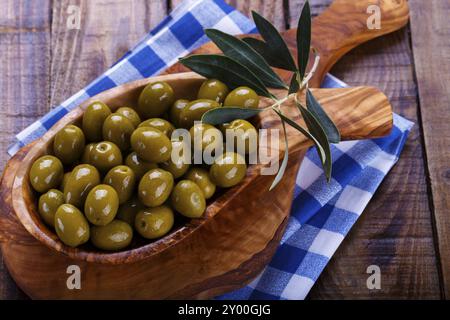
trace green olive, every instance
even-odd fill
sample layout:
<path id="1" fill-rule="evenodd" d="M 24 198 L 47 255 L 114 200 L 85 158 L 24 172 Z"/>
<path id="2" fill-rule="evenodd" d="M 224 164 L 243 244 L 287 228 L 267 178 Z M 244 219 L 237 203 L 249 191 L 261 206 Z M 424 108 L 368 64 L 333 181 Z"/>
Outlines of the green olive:
<path id="1" fill-rule="evenodd" d="M 64 189 L 71 174 L 71 172 L 68 172 L 64 173 L 62 181 L 60 185 L 60 190 L 63 191 L 64 191 Z"/>
<path id="2" fill-rule="evenodd" d="M 190 134 L 194 150 L 203 151 L 207 149 L 211 152 L 212 151 L 217 149 L 220 153 L 223 147 L 223 137 L 221 131 L 213 126 L 209 124 L 203 123 L 196 123 L 190 130 Z"/>
<path id="3" fill-rule="evenodd" d="M 199 90 L 197 99 L 206 99 L 213 100 L 217 102 L 222 103 L 227 95 L 228 95 L 229 91 L 228 87 L 222 82 L 216 79 L 209 79 L 204 81 Z"/>
<path id="4" fill-rule="evenodd" d="M 202 168 L 196 167 L 195 168 L 191 168 L 185 176 L 185 179 L 190 180 L 197 184 L 203 193 L 203 194 L 206 200 L 212 197 L 215 192 L 216 188 L 216 186 L 211 180 L 208 171 Z"/>
<path id="5" fill-rule="evenodd" d="M 145 205 L 149 207 L 154 207 L 162 205 L 168 198 L 173 188 L 174 180 L 172 174 L 164 170 L 160 169 L 153 169 L 144 174 L 141 180 L 138 187 L 138 192 L 140 201 Z"/>
<path id="6" fill-rule="evenodd" d="M 71 247 L 76 247 L 87 242 L 89 239 L 90 234 L 89 225 L 85 217 L 79 209 L 74 206 L 70 204 L 62 204 L 57 210 L 55 214 L 55 229 L 58 236 L 62 242 Z"/>
<path id="7" fill-rule="evenodd" d="M 88 194 L 85 202 L 84 211 L 86 217 L 92 224 L 102 226 L 106 225 L 112 221 L 113 221 L 117 213 L 119 205 L 119 200 L 118 195 L 114 188 L 109 185 L 101 184 L 94 187 Z"/>
<path id="8" fill-rule="evenodd" d="M 86 145 L 81 159 L 81 163 L 90 164 L 90 159 L 92 151 L 95 147 L 95 143 L 90 143 Z"/>
<path id="9" fill-rule="evenodd" d="M 151 162 L 159 163 L 160 162 L 167 161 L 170 157 L 172 148 L 171 143 L 168 137 L 161 131 L 157 129 L 150 127 L 140 127 L 135 130 L 131 136 L 131 146 L 138 156 L 146 161 Z"/>
<path id="10" fill-rule="evenodd" d="M 83 164 L 75 167 L 68 178 L 64 188 L 64 194 L 65 202 L 73 205 L 79 208 L 83 207 L 87 196 L 91 189 L 100 183 L 100 175 L 97 169 L 91 165 L 87 164 Z"/>
<path id="11" fill-rule="evenodd" d="M 59 159 L 55 157 L 50 155 L 46 155 L 39 158 L 34 162 L 30 170 L 30 182 L 33 188 L 38 192 L 42 193 L 47 191 L 53 188 L 57 188 L 62 181 L 64 173 L 63 165 Z"/>
<path id="12" fill-rule="evenodd" d="M 215 159 L 215 163 L 210 167 L 210 175 L 211 179 L 217 186 L 224 187 L 231 187 L 237 184 L 242 181 L 246 174 L 247 167 L 245 163 L 245 159 L 239 154 L 232 152 L 226 152 Z"/>
<path id="13" fill-rule="evenodd" d="M 150 118 L 140 123 L 138 127 L 151 127 L 159 130 L 162 132 L 170 139 L 173 131 L 175 130 L 175 127 L 168 121 L 164 119 L 160 118 Z"/>
<path id="14" fill-rule="evenodd" d="M 68 125 L 56 133 L 54 140 L 53 147 L 54 155 L 61 160 L 64 165 L 69 165 L 75 163 L 79 159 L 83 152 L 85 147 L 85 137 L 83 131 L 75 125 Z"/>
<path id="15" fill-rule="evenodd" d="M 179 126 L 183 128 L 189 129 L 193 126 L 195 121 L 200 121 L 203 114 L 212 109 L 220 107 L 219 103 L 215 101 L 207 99 L 200 99 L 189 102 L 180 112 Z"/>
<path id="16" fill-rule="evenodd" d="M 170 109 L 170 115 L 169 115 L 171 123 L 172 123 L 177 127 L 179 127 L 180 126 L 179 121 L 180 123 L 181 110 L 185 108 L 189 102 L 189 100 L 183 99 L 179 99 L 174 102 Z"/>
<path id="17" fill-rule="evenodd" d="M 121 107 L 117 109 L 115 113 L 118 114 L 122 115 L 128 119 L 133 125 L 135 127 L 136 127 L 140 124 L 141 120 L 139 114 L 133 109 L 129 107 Z"/>
<path id="18" fill-rule="evenodd" d="M 104 226 L 91 226 L 91 241 L 94 246 L 102 250 L 113 251 L 121 250 L 130 245 L 133 237 L 133 230 L 129 224 L 120 220 L 115 220 Z"/>
<path id="19" fill-rule="evenodd" d="M 204 195 L 202 191 L 198 185 L 192 181 L 188 180 L 180 180 L 174 188 L 171 197 L 171 203 L 174 209 L 181 214 L 187 217 L 192 218 L 198 218 L 202 216 L 204 212 L 206 207 L 206 203 Z"/>
<path id="20" fill-rule="evenodd" d="M 134 190 L 136 180 L 134 171 L 129 167 L 123 165 L 119 165 L 111 169 L 106 175 L 102 182 L 113 187 L 116 191 L 118 195 L 120 205 L 124 203 L 131 198 Z"/>
<path id="21" fill-rule="evenodd" d="M 230 106 L 246 108 L 258 108 L 259 102 L 259 97 L 254 90 L 247 87 L 242 86 L 235 89 L 230 92 L 225 99 L 224 106 Z"/>
<path id="22" fill-rule="evenodd" d="M 112 114 L 107 117 L 103 125 L 102 131 L 104 140 L 113 142 L 123 151 L 127 151 L 130 147 L 130 138 L 135 128 L 131 122 L 125 116 L 118 114 Z"/>
<path id="23" fill-rule="evenodd" d="M 110 108 L 105 104 L 99 101 L 95 101 L 89 105 L 84 113 L 82 123 L 82 128 L 87 140 L 95 142 L 102 140 L 102 127 L 105 120 L 111 113 Z"/>
<path id="24" fill-rule="evenodd" d="M 122 154 L 118 146 L 112 142 L 106 141 L 96 143 L 93 149 L 90 153 L 90 159 L 89 163 L 97 168 L 101 172 L 106 172 L 112 168 L 121 164 L 122 164 Z"/>
<path id="25" fill-rule="evenodd" d="M 229 123 L 224 124 L 222 127 L 224 131 L 226 131 L 231 139 L 234 139 L 235 150 L 239 148 L 238 153 L 243 154 L 247 154 L 252 153 L 257 151 L 258 141 L 258 135 L 257 131 L 253 125 L 249 122 L 245 120 L 241 119 L 236 119 Z"/>
<path id="26" fill-rule="evenodd" d="M 147 239 L 154 239 L 159 238 L 163 236 L 169 232 L 173 226 L 174 222 L 174 215 L 172 209 L 169 207 L 164 205 L 152 208 L 147 208 L 142 210 L 136 215 L 135 222 L 135 227 L 138 233 L 143 237 Z"/>
<path id="27" fill-rule="evenodd" d="M 127 157 L 125 161 L 125 165 L 129 167 L 134 171 L 136 178 L 137 181 L 141 179 L 144 174 L 149 170 L 158 168 L 158 165 L 155 163 L 144 161 L 143 159 L 139 158 L 136 152 L 131 152 Z"/>
<path id="28" fill-rule="evenodd" d="M 142 118 L 145 119 L 157 117 L 161 116 L 164 112 L 168 110 L 175 100 L 175 96 L 173 90 L 169 84 L 165 82 L 155 82 L 147 85 L 142 91 L 138 99 L 138 111 Z"/>
<path id="29" fill-rule="evenodd" d="M 170 159 L 164 162 L 160 163 L 160 167 L 165 170 L 171 173 L 174 178 L 176 179 L 180 177 L 186 173 L 190 166 L 190 159 L 184 157 L 184 151 L 187 146 L 183 141 L 172 141 L 172 153 L 176 153 L 171 155 Z"/>
<path id="30" fill-rule="evenodd" d="M 119 207 L 118 212 L 116 216 L 116 218 L 121 220 L 127 222 L 129 225 L 134 226 L 135 218 L 137 214 L 140 210 L 144 209 L 145 207 L 139 200 L 137 197 L 133 197 L 132 199 L 126 202 Z"/>
<path id="31" fill-rule="evenodd" d="M 40 196 L 38 204 L 38 209 L 41 216 L 45 223 L 52 227 L 54 226 L 55 214 L 57 210 L 60 205 L 64 204 L 64 196 L 62 192 L 56 189 L 51 189 Z"/>

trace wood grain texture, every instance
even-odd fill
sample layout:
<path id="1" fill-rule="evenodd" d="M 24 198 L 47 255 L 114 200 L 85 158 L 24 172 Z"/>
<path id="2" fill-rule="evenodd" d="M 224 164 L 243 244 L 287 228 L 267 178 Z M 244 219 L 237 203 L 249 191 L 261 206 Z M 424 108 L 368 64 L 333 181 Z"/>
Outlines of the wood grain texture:
<path id="1" fill-rule="evenodd" d="M 412 44 L 413 48 L 417 83 L 419 92 L 420 110 L 429 178 L 431 186 L 433 204 L 432 208 L 436 227 L 436 235 L 439 251 L 443 281 L 443 292 L 446 299 L 450 299 L 450 152 L 450 42 L 450 27 L 447 20 L 450 15 L 450 2 L 435 0 L 426 2 L 413 0 L 409 2 L 413 10 L 411 21 Z"/>

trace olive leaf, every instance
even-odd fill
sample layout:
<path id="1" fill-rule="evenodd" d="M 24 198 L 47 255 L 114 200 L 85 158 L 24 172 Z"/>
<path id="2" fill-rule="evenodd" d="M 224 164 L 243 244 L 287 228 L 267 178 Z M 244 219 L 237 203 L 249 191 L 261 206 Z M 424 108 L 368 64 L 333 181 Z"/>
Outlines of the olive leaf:
<path id="1" fill-rule="evenodd" d="M 252 117 L 256 115 L 265 109 L 244 108 L 236 107 L 230 107 L 226 106 L 228 107 L 224 107 L 216 108 L 212 109 L 203 114 L 201 121 L 212 125 L 216 125 L 225 123 L 230 122 L 237 119 L 247 119 Z"/>
<path id="2" fill-rule="evenodd" d="M 258 30 L 265 42 L 272 52 L 274 52 L 273 58 L 278 58 L 276 59 L 285 63 L 287 68 L 282 68 L 291 71 L 297 71 L 297 68 L 290 52 L 286 44 L 281 35 L 275 27 L 267 20 L 256 12 L 252 10 L 252 16 Z"/>
<path id="3" fill-rule="evenodd" d="M 301 85 L 298 83 L 297 76 L 298 75 L 297 73 L 293 73 L 290 83 L 289 90 L 288 89 L 288 94 L 290 94 L 295 93 L 299 91 L 299 87 Z"/>
<path id="4" fill-rule="evenodd" d="M 270 192 L 280 181 L 284 174 L 286 167 L 287 167 L 289 151 L 288 153 L 288 141 L 286 129 L 284 120 L 283 122 L 282 120 L 283 132 L 284 130 L 285 144 L 285 148 L 284 157 L 277 173 L 269 189 Z"/>
<path id="5" fill-rule="evenodd" d="M 308 110 L 313 114 L 317 121 L 322 127 L 330 143 L 336 143 L 340 142 L 340 135 L 339 131 L 336 126 L 326 113 L 320 104 L 309 89 L 307 89 L 306 96 L 306 105 Z"/>
<path id="6" fill-rule="evenodd" d="M 279 54 L 274 50 L 270 47 L 262 40 L 250 37 L 244 37 L 242 40 L 252 47 L 256 51 L 265 59 L 270 66 L 290 71 L 291 67 L 292 68 L 290 64 L 284 60 L 280 58 Z"/>
<path id="7" fill-rule="evenodd" d="M 206 29 L 205 32 L 208 37 L 221 49 L 224 54 L 245 66 L 257 76 L 267 87 L 283 89 L 288 87 L 273 70 L 261 55 L 249 45 L 240 39 L 216 29 Z"/>
<path id="8" fill-rule="evenodd" d="M 296 36 L 297 44 L 297 60 L 300 77 L 302 79 L 304 78 L 309 58 L 311 42 L 311 16 L 309 3 L 310 2 L 306 1 L 303 7 L 298 23 Z"/>

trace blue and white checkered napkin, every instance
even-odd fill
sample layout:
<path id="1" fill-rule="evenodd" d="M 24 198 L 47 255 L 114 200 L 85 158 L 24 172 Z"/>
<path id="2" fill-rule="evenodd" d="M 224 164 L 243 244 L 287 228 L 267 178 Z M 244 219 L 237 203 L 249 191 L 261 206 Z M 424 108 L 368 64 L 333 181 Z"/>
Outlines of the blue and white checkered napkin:
<path id="1" fill-rule="evenodd" d="M 218 299 L 304 299 L 334 253 L 371 198 L 373 194 L 387 173 L 397 160 L 413 123 L 395 114 L 393 134 L 385 138 L 371 140 L 344 142 L 332 146 L 333 176 L 330 184 L 326 183 L 316 151 L 312 149 L 307 153 L 298 174 L 291 215 L 286 232 L 274 258 L 257 279 L 244 288 L 220 297 Z M 41 136 L 57 121 L 69 111 L 88 98 L 100 92 L 126 82 L 154 75 L 176 62 L 179 57 L 185 55 L 206 41 L 203 28 L 217 28 L 229 33 L 235 34 L 255 32 L 254 23 L 221 0 L 186 0 L 180 5 L 136 46 L 100 77 L 17 135 L 17 142 L 7 151 L 12 155 L 22 146 Z M 324 82 L 324 87 L 342 87 L 346 84 L 329 75 Z"/>

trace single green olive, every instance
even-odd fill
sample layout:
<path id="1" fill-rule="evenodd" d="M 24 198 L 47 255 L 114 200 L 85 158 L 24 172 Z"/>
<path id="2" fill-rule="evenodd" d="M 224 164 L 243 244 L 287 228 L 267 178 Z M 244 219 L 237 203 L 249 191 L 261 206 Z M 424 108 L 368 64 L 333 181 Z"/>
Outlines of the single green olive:
<path id="1" fill-rule="evenodd" d="M 151 127 L 159 130 L 162 132 L 170 139 L 173 131 L 175 130 L 175 127 L 168 121 L 164 119 L 160 118 L 150 118 L 140 123 L 138 127 Z"/>
<path id="2" fill-rule="evenodd" d="M 230 106 L 246 108 L 258 108 L 259 102 L 259 97 L 255 91 L 250 88 L 242 86 L 235 89 L 230 92 L 225 99 L 224 106 Z"/>
<path id="3" fill-rule="evenodd" d="M 139 115 L 133 108 L 127 107 L 121 107 L 117 109 L 115 113 L 118 114 L 122 115 L 128 119 L 133 125 L 135 127 L 137 127 L 141 122 L 140 116 Z"/>
<path id="4" fill-rule="evenodd" d="M 31 167 L 29 176 L 30 178 L 30 182 L 34 190 L 41 193 L 45 192 L 53 188 L 57 188 L 62 181 L 64 173 L 63 165 L 59 159 L 55 157 L 50 155 L 46 155 L 39 158 L 35 161 Z"/>
<path id="5" fill-rule="evenodd" d="M 174 180 L 172 174 L 164 170 L 160 169 L 152 169 L 145 174 L 140 181 L 138 188 L 138 193 L 140 201 L 145 205 L 149 207 L 154 207 L 162 205 L 168 198 L 173 188 Z"/>
<path id="6" fill-rule="evenodd" d="M 83 152 L 85 147 L 85 137 L 83 131 L 75 125 L 68 125 L 55 134 L 53 148 L 54 155 L 59 158 L 64 165 L 70 165 L 74 163 L 79 159 Z"/>
<path id="7" fill-rule="evenodd" d="M 91 165 L 87 164 L 83 164 L 75 167 L 71 172 L 68 178 L 63 190 L 64 194 L 65 202 L 73 205 L 79 208 L 83 208 L 86 198 L 88 194 L 96 185 L 100 184 L 100 175 L 97 169 Z"/>
<path id="8" fill-rule="evenodd" d="M 157 207 L 151 208 L 147 208 L 142 210 L 136 215 L 135 222 L 135 227 L 138 233 L 143 237 L 147 239 L 154 239 L 159 238 L 165 235 L 170 231 L 173 226 L 174 222 L 174 215 L 172 209 L 167 206 L 163 205 Z"/>
<path id="9" fill-rule="evenodd" d="M 258 135 L 257 131 L 253 125 L 249 122 L 245 120 L 241 119 L 236 119 L 229 123 L 223 124 L 222 126 L 225 136 L 229 139 L 234 139 L 234 143 L 235 149 L 241 154 L 246 154 L 253 153 L 257 151 L 258 141 Z"/>
<path id="10" fill-rule="evenodd" d="M 196 123 L 190 130 L 191 141 L 193 146 L 194 150 L 200 151 L 204 151 L 207 149 L 210 151 L 217 150 L 219 154 L 223 148 L 223 136 L 220 130 L 209 124 L 205 123 Z"/>
<path id="11" fill-rule="evenodd" d="M 213 100 L 219 103 L 222 103 L 227 95 L 228 95 L 229 91 L 228 87 L 222 82 L 216 79 L 208 79 L 203 82 L 198 92 L 198 94 L 197 98 L 200 99 L 206 99 Z"/>
<path id="12" fill-rule="evenodd" d="M 119 200 L 118 195 L 114 188 L 109 185 L 101 184 L 94 187 L 88 194 L 85 202 L 84 211 L 85 215 L 89 222 L 95 225 L 104 226 L 113 221 L 117 213 L 119 205 Z"/>
<path id="13" fill-rule="evenodd" d="M 111 113 L 110 108 L 105 104 L 99 101 L 95 101 L 88 106 L 85 111 L 83 117 L 82 124 L 82 128 L 87 140 L 89 141 L 96 142 L 102 140 L 102 130 L 103 124 L 105 120 Z"/>
<path id="14" fill-rule="evenodd" d="M 220 107 L 219 103 L 215 101 L 207 99 L 198 99 L 188 103 L 180 112 L 179 125 L 180 127 L 188 129 L 192 127 L 195 121 L 200 121 L 203 114 L 210 110 Z"/>
<path id="15" fill-rule="evenodd" d="M 189 100 L 183 99 L 177 99 L 173 104 L 170 109 L 170 113 L 169 116 L 171 123 L 177 127 L 181 126 L 180 125 L 179 121 L 180 123 L 181 110 L 185 108 L 189 102 Z"/>
<path id="16" fill-rule="evenodd" d="M 159 167 L 156 163 L 148 162 L 138 157 L 139 156 L 135 153 L 137 152 L 133 152 L 129 154 L 125 160 L 125 165 L 129 167 L 134 171 L 136 178 L 138 182 L 146 172 L 152 169 L 155 169 Z"/>
<path id="17" fill-rule="evenodd" d="M 133 193 L 136 181 L 135 174 L 133 170 L 129 166 L 119 165 L 109 170 L 104 179 L 102 183 L 112 186 L 117 192 L 120 204 L 124 203 L 131 198 Z"/>
<path id="18" fill-rule="evenodd" d="M 62 192 L 56 189 L 51 189 L 40 196 L 38 204 L 38 210 L 40 215 L 46 224 L 53 227 L 55 219 L 55 214 L 60 205 L 64 204 L 64 196 Z"/>
<path id="19" fill-rule="evenodd" d="M 190 180 L 197 184 L 203 193 L 203 194 L 206 200 L 212 197 L 216 190 L 216 186 L 211 180 L 208 171 L 204 169 L 199 167 L 194 167 L 196 168 L 191 168 L 185 176 L 185 179 Z"/>
<path id="20" fill-rule="evenodd" d="M 123 151 L 127 151 L 130 147 L 130 138 L 135 128 L 131 122 L 125 116 L 118 114 L 112 114 L 107 117 L 103 125 L 102 131 L 104 140 L 113 142 Z"/>
<path id="21" fill-rule="evenodd" d="M 170 159 L 161 163 L 160 162 L 160 167 L 165 170 L 171 173 L 175 180 L 186 173 L 190 166 L 190 161 L 191 159 L 184 157 L 184 151 L 188 146 L 182 141 L 172 141 L 172 153 Z"/>
<path id="22" fill-rule="evenodd" d="M 76 247 L 87 242 L 89 239 L 90 233 L 89 226 L 88 222 L 82 212 L 74 206 L 70 204 L 62 204 L 57 210 L 55 214 L 55 229 L 58 236 L 61 241 L 67 245 L 71 247 Z"/>
<path id="23" fill-rule="evenodd" d="M 92 151 L 95 147 L 95 143 L 90 143 L 85 146 L 83 154 L 81 158 L 81 163 L 90 164 L 90 159 Z"/>
<path id="24" fill-rule="evenodd" d="M 138 99 L 138 107 L 137 109 L 142 118 L 145 119 L 161 116 L 164 112 L 168 110 L 175 100 L 174 91 L 168 83 L 160 81 L 148 84 L 142 91 Z"/>
<path id="25" fill-rule="evenodd" d="M 121 151 L 117 145 L 112 142 L 106 141 L 96 143 L 93 149 L 90 153 L 90 159 L 89 163 L 97 168 L 101 172 L 105 173 L 112 168 L 121 164 L 122 164 L 122 155 Z"/>
<path id="26" fill-rule="evenodd" d="M 114 251 L 120 250 L 130 245 L 133 237 L 133 230 L 131 226 L 127 223 L 123 221 L 119 220 L 114 220 L 107 225 L 101 226 L 91 226 L 91 241 L 94 246 L 101 250 Z"/>
<path id="27" fill-rule="evenodd" d="M 131 144 L 132 148 L 140 158 L 144 159 L 145 161 L 158 163 L 166 161 L 170 158 L 171 152 L 172 147 L 169 138 L 161 131 L 157 129 L 150 127 L 140 127 L 135 130 L 131 136 Z"/>
<path id="28" fill-rule="evenodd" d="M 187 217 L 192 218 L 198 218 L 202 216 L 205 210 L 206 206 L 206 201 L 204 195 L 202 191 L 198 185 L 192 181 L 188 180 L 181 180 L 175 186 L 171 195 L 171 203 L 174 209 L 181 214 Z"/>
<path id="29" fill-rule="evenodd" d="M 135 218 L 137 214 L 140 210 L 144 209 L 145 207 L 139 200 L 137 197 L 133 197 L 133 198 L 123 204 L 119 207 L 118 212 L 116 216 L 116 218 L 121 220 L 127 222 L 129 225 L 134 226 Z"/>
<path id="30" fill-rule="evenodd" d="M 61 184 L 60 185 L 60 190 L 63 191 L 64 191 L 64 189 L 71 174 L 71 171 L 64 173 Z"/>
<path id="31" fill-rule="evenodd" d="M 244 157 L 237 153 L 231 152 L 226 152 L 215 159 L 214 164 L 210 168 L 210 175 L 211 179 L 217 186 L 224 187 L 231 187 L 241 182 L 246 175 L 247 168 Z"/>

